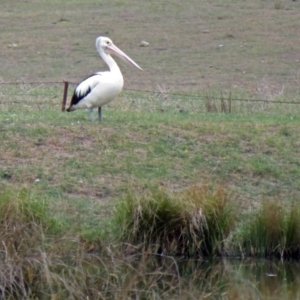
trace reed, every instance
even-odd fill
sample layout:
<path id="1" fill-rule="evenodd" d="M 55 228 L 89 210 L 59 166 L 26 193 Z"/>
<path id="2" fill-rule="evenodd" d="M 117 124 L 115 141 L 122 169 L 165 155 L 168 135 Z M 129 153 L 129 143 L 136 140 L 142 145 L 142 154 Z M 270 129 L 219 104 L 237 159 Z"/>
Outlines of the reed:
<path id="1" fill-rule="evenodd" d="M 200 186 L 194 186 L 184 191 L 172 194 L 160 189 L 141 196 L 140 197 L 135 194 L 130 194 L 119 202 L 116 207 L 115 216 L 115 223 L 120 230 L 118 238 L 123 242 L 127 244 L 136 246 L 143 251 L 153 251 L 156 253 L 170 255 L 182 255 L 188 257 L 202 257 L 219 255 L 223 252 L 224 242 L 235 224 L 236 218 L 235 210 L 231 196 L 224 187 L 220 187 L 214 190 L 210 185 L 202 185 Z"/>
<path id="2" fill-rule="evenodd" d="M 256 211 L 252 212 L 248 216 L 246 220 L 240 227 L 238 231 L 239 238 L 238 239 L 243 253 L 247 256 L 272 257 L 285 258 L 300 258 L 300 209 L 296 206 L 283 205 L 281 202 L 268 200 L 268 201 L 263 202 L 262 206 Z"/>

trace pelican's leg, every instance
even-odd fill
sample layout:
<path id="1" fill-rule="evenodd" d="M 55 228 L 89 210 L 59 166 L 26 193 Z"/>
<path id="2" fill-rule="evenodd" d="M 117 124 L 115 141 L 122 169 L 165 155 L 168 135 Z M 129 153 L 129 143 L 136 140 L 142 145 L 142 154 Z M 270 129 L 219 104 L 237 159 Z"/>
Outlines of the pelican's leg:
<path id="1" fill-rule="evenodd" d="M 99 107 L 98 110 L 98 114 L 99 122 L 103 121 L 102 120 L 102 107 Z"/>
<path id="2" fill-rule="evenodd" d="M 93 108 L 92 106 L 89 110 L 90 118 L 90 119 L 93 123 L 94 120 L 93 113 Z"/>

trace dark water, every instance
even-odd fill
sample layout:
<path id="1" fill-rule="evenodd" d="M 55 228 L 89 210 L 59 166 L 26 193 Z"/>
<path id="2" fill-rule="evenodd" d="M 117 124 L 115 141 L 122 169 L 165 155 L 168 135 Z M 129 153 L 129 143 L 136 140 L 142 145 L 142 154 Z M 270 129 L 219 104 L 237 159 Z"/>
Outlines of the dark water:
<path id="1" fill-rule="evenodd" d="M 178 266 L 182 272 L 181 277 L 192 280 L 197 285 L 197 279 L 202 282 L 202 291 L 207 298 L 222 299 L 300 299 L 300 263 L 293 261 L 284 261 L 261 259 L 247 259 L 243 260 L 235 259 L 224 259 L 212 262 L 204 262 L 194 261 L 178 262 Z"/>
<path id="2" fill-rule="evenodd" d="M 150 278 L 154 276 L 150 281 L 155 283 L 159 295 L 157 299 L 246 299 L 300 299 L 300 263 L 293 261 L 285 261 L 258 259 L 220 259 L 213 261 L 185 260 L 170 258 L 172 257 L 157 257 L 154 259 L 137 261 L 134 269 L 143 274 L 142 278 Z M 140 292 L 138 299 L 145 299 Z M 145 282 L 143 289 L 150 284 Z M 172 293 L 172 289 L 177 292 Z M 137 265 L 144 266 L 141 268 Z"/>
<path id="3" fill-rule="evenodd" d="M 239 300 L 237 299 L 261 300 L 300 300 L 300 263 L 296 261 L 287 261 L 260 259 L 242 259 L 232 258 L 209 260 L 180 259 L 176 257 L 148 254 L 141 255 L 129 255 L 117 257 L 100 257 L 93 255 L 88 256 L 84 266 L 86 272 L 91 275 L 87 286 L 101 292 L 102 299 L 135 300 L 151 299 L 164 300 L 214 299 Z"/>
<path id="4" fill-rule="evenodd" d="M 245 294 L 255 294 L 255 299 L 300 299 L 300 263 L 293 261 L 287 261 L 285 262 L 276 260 L 254 259 L 240 261 L 238 260 L 224 260 L 223 263 L 225 274 L 232 276 L 233 282 L 237 284 L 241 283 L 245 289 Z"/>

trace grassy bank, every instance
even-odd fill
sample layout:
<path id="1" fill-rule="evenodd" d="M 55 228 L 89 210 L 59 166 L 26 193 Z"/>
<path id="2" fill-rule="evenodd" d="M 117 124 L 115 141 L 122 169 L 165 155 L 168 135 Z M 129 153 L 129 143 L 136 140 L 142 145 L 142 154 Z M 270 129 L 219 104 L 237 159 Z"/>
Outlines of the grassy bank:
<path id="1" fill-rule="evenodd" d="M 100 205 L 94 207 L 94 215 L 101 214 L 101 219 L 82 222 L 80 215 L 88 207 L 74 209 L 74 203 L 63 203 L 70 215 L 62 215 L 57 208 L 63 199 L 47 196 L 39 189 L 21 189 L 17 191 L 2 187 L 0 195 L 1 220 L 1 295 L 3 299 L 106 299 L 150 298 L 170 299 L 188 299 L 201 296 L 211 299 L 238 299 L 246 294 L 249 299 L 256 299 L 257 291 L 248 283 L 240 284 L 232 274 L 232 269 L 216 259 L 221 255 L 257 257 L 299 258 L 300 241 L 299 232 L 299 208 L 283 206 L 271 201 L 264 202 L 261 208 L 247 213 L 238 206 L 238 202 L 222 187 L 204 185 L 192 187 L 180 192 L 170 194 L 160 189 L 138 195 L 132 193 L 116 202 L 114 208 L 106 216 Z M 206 260 L 214 258 L 216 262 L 207 264 Z"/>
<path id="2" fill-rule="evenodd" d="M 181 299 L 189 299 L 189 295 L 216 297 L 239 298 L 246 288 L 251 298 L 256 292 L 247 285 L 241 290 L 231 274 L 217 268 L 220 280 L 216 279 L 214 271 L 200 271 L 190 266 L 181 268 L 177 258 L 204 259 L 225 255 L 249 257 L 299 258 L 298 217 L 297 196 L 300 188 L 298 164 L 299 119 L 295 108 L 292 113 L 283 106 L 266 107 L 259 114 L 252 111 L 236 113 L 208 111 L 204 103 L 186 102 L 184 111 L 180 111 L 183 101 L 176 103 L 172 100 L 162 103 L 157 96 L 150 100 L 134 94 L 124 94 L 120 101 L 106 107 L 102 124 L 90 122 L 86 111 L 79 111 L 72 114 L 61 113 L 46 103 L 38 110 L 34 102 L 17 111 L 13 104 L 6 103 L 0 114 L 1 125 L 0 136 L 2 222 L 3 226 L 2 238 L 3 284 L 2 294 L 12 298 L 64 299 L 68 297 L 82 299 L 125 299 L 129 297 L 176 298 L 177 290 L 181 290 Z M 203 278 L 203 283 L 199 285 L 198 278 Z"/>

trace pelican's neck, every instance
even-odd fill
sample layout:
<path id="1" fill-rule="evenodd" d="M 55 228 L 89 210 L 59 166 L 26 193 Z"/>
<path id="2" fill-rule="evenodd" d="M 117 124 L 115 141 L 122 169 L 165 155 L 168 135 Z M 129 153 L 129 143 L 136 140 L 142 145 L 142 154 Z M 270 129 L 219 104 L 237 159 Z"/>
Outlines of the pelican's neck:
<path id="1" fill-rule="evenodd" d="M 101 48 L 99 52 L 99 49 L 98 51 L 101 57 L 108 66 L 111 72 L 117 74 L 121 74 L 120 68 L 119 67 L 113 58 L 102 49 Z"/>

